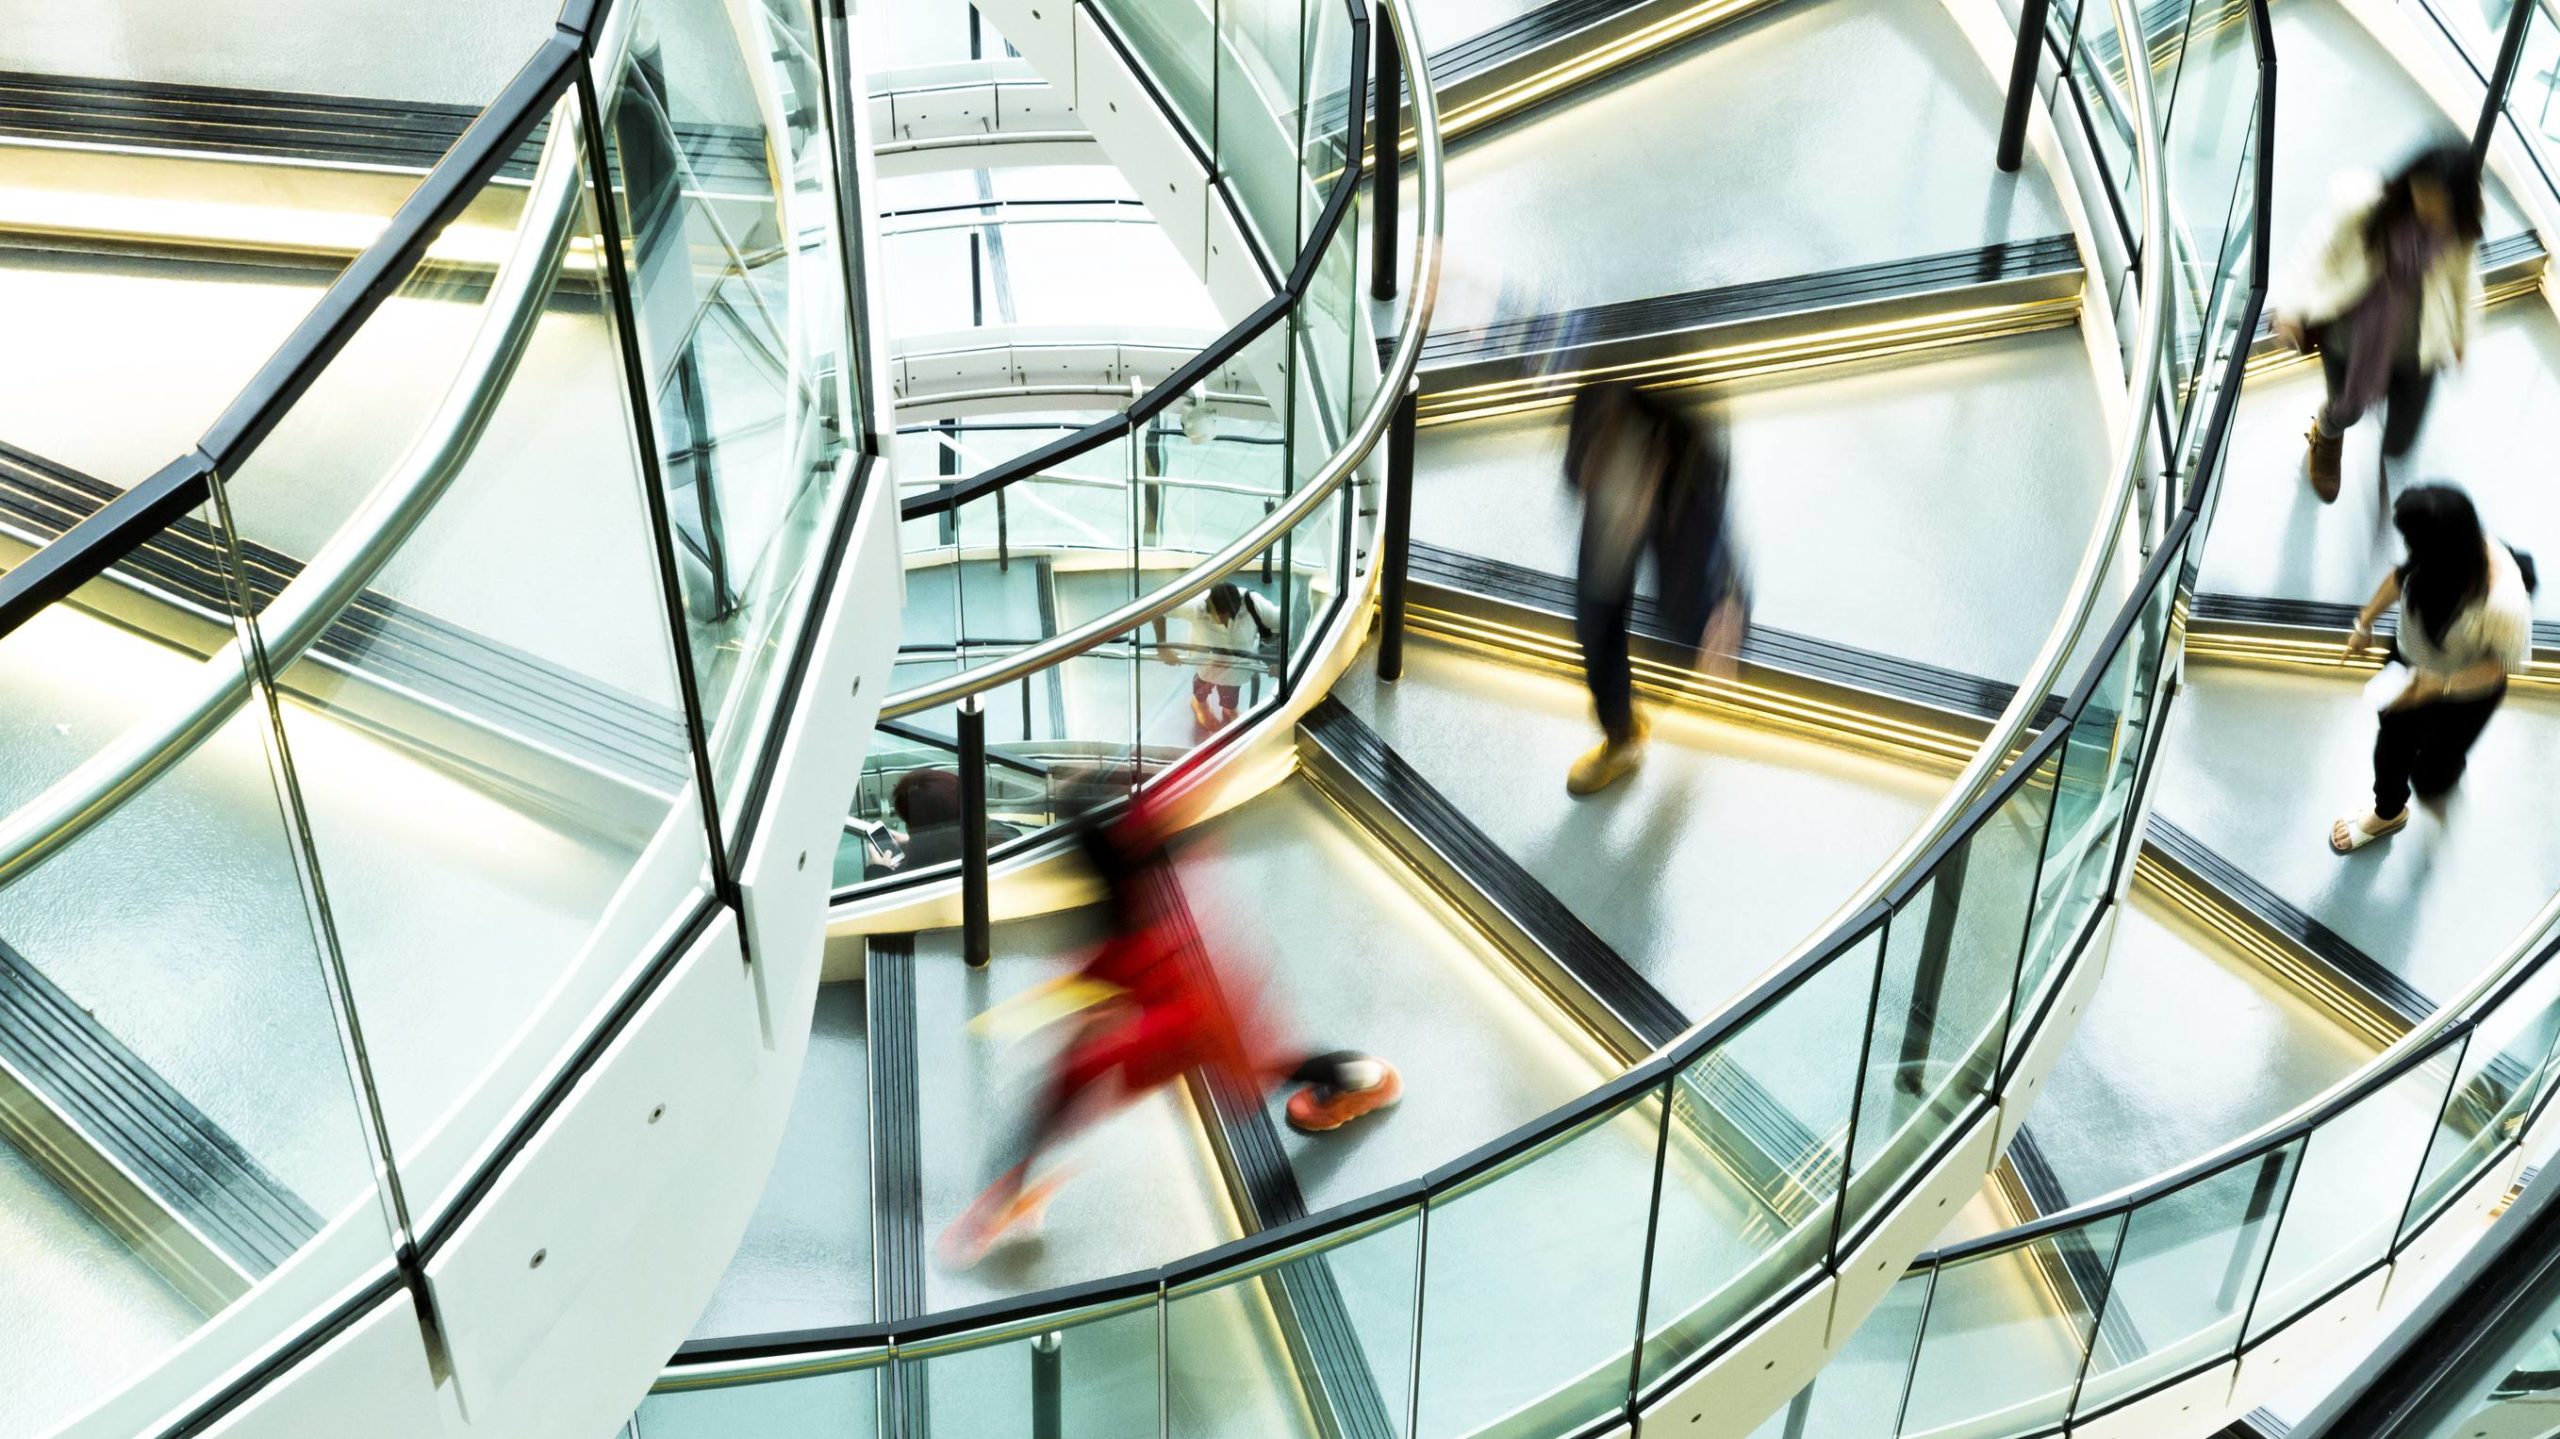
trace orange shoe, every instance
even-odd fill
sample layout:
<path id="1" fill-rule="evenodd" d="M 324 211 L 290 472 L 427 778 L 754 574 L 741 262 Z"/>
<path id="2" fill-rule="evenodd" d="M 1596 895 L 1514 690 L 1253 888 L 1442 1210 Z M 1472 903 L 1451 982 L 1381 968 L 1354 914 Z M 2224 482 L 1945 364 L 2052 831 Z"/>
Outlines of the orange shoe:
<path id="1" fill-rule="evenodd" d="M 1304 1133 L 1329 1132 L 1359 1117 L 1390 1106 L 1401 1100 L 1401 1073 L 1381 1059 L 1382 1078 L 1377 1083 L 1360 1089 L 1327 1091 L 1311 1084 L 1291 1094 L 1286 1106 L 1286 1117 L 1292 1128 Z"/>
<path id="2" fill-rule="evenodd" d="M 936 1251 L 945 1267 L 954 1271 L 972 1268 L 999 1246 L 1011 1240 L 1036 1237 L 1044 1224 L 1046 1209 L 1069 1174 L 1061 1169 L 1017 1191 L 1010 1200 L 998 1202 L 998 1188 L 991 1186 L 941 1235 Z"/>

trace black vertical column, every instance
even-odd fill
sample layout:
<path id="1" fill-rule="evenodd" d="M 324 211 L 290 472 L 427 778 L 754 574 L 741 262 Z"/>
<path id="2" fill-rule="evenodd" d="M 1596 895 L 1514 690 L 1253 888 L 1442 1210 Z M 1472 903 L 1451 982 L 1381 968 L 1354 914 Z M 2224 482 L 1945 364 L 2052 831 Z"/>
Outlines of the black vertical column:
<path id="1" fill-rule="evenodd" d="M 1418 382 L 1408 382 L 1406 394 L 1395 410 L 1388 435 L 1387 490 L 1380 559 L 1382 565 L 1381 594 L 1382 626 L 1378 671 L 1381 680 L 1396 681 L 1402 674 L 1410 541 L 1410 520 Z"/>
<path id="2" fill-rule="evenodd" d="M 1402 68 L 1387 6 L 1375 7 L 1371 36 L 1374 53 L 1373 114 L 1369 147 L 1372 158 L 1372 192 L 1370 210 L 1372 229 L 1372 296 L 1379 300 L 1391 300 L 1397 293 L 1398 206 L 1400 201 L 1402 109 Z"/>
<path id="3" fill-rule="evenodd" d="M 2005 103 L 1996 158 L 1997 167 L 2004 172 L 2016 172 L 2022 165 L 2024 136 L 2045 41 L 2050 0 L 2025 0 L 2020 17 L 2019 32 Z"/>
<path id="4" fill-rule="evenodd" d="M 2535 0 L 2514 0 L 2495 66 L 2489 81 L 2483 107 L 2472 138 L 2472 151 L 2475 159 L 2485 164 L 2488 149 L 2495 132 L 2496 121 L 2504 106 L 2520 64 L 2526 34 L 2536 8 Z"/>
<path id="5" fill-rule="evenodd" d="M 990 959 L 989 876 L 984 713 L 976 695 L 963 697 L 957 711 L 957 742 L 961 784 L 961 854 L 964 958 L 969 967 L 984 967 Z"/>

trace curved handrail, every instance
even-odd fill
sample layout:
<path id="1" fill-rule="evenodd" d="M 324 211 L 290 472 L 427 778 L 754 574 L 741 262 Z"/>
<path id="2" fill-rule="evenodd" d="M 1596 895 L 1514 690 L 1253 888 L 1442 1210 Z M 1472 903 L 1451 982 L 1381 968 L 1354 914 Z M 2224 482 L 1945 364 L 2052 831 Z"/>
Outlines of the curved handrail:
<path id="1" fill-rule="evenodd" d="M 1871 939 L 1893 911 L 1892 898 L 1925 878 L 1959 832 L 1972 832 L 2038 774 L 2097 690 L 2102 672 L 2131 634 L 2183 549 L 2162 548 L 2108 627 L 2106 642 L 2054 722 L 2006 769 L 2000 767 L 2086 629 L 2131 504 L 2164 336 L 2165 309 L 2146 293 L 2137 343 L 2133 410 L 2105 534 L 2092 539 L 2075 580 L 2077 599 L 2038 657 L 2033 679 L 2014 699 L 1963 782 L 1894 865 L 1869 884 L 1843 923 L 1830 924 L 1741 996 L 1618 1077 L 1425 1175 L 1163 1266 L 907 1320 L 688 1345 L 661 1386 L 666 1392 L 860 1367 L 883 1358 L 876 1346 L 1042 1322 L 1063 1311 L 1161 1292 L 1345 1232 L 1429 1198 L 1470 1186 L 1661 1086 L 1797 989 L 1806 978 Z M 950 697 L 1014 680 L 1143 623 L 1152 608 L 1187 598 L 1268 543 L 1314 504 L 1311 499 L 1279 515 L 1160 592 L 1042 645 L 1030 658 L 891 697 L 889 713 L 911 712 Z M 2146 234 L 2155 248 L 2165 244 L 2166 194 L 2155 132 L 2142 131 Z M 2116 22 L 2125 34 L 2139 34 L 2132 0 L 2110 0 Z M 1437 159 L 1436 109 L 1418 127 L 1422 154 Z M 2169 533 L 2181 539 L 2201 523 L 2193 498 Z M 1438 228 L 1437 193 L 1425 171 L 1427 229 Z M 1409 66 L 1417 57 L 1405 24 L 1394 26 Z M 1390 407 L 1397 390 L 1381 389 L 1368 420 Z M 2144 115 L 2152 113 L 2147 70 L 2137 80 Z M 1348 467 L 1339 462 L 1324 483 L 1338 484 Z M 1417 101 L 1428 105 L 1429 86 L 1417 86 Z M 1401 17 L 1403 0 L 1384 0 Z"/>
<path id="2" fill-rule="evenodd" d="M 1092 649 L 1191 600 L 1268 547 L 1310 515 L 1355 473 L 1381 438 L 1414 377 L 1437 296 L 1445 184 L 1437 105 L 1429 84 L 1409 87 L 1417 148 L 1418 211 L 1406 314 L 1374 395 L 1324 470 L 1236 540 L 1151 592 L 1005 660 L 891 694 L 883 703 L 883 719 L 901 718 L 1016 681 Z M 1192 386 L 1182 378 L 1195 367 L 1204 375 L 1231 357 L 1282 312 L 1291 297 L 1285 292 L 1249 317 L 1250 335 L 1234 331 L 1128 410 L 1128 421 L 1115 417 L 1105 439 L 1127 434 L 1127 424 L 1168 407 Z M 1061 448 L 1093 430 L 1089 429 L 1009 463 L 1030 473 L 1072 452 Z M 1399 12 L 1394 41 L 1410 66 L 1421 57 Z M 1310 267 L 1318 252 L 1311 247 L 1301 258 L 1301 268 Z M 902 518 L 931 512 L 902 507 Z M 1343 192 L 1355 184 L 1347 170 Z"/>
<path id="3" fill-rule="evenodd" d="M 260 640 L 271 671 L 281 671 L 322 637 L 422 522 L 473 454 L 532 337 L 577 218 L 581 176 L 571 126 L 555 125 L 546 139 L 514 241 L 498 265 L 480 322 L 449 390 L 406 453 L 312 559 L 259 613 Z M 250 697 L 252 667 L 243 636 L 235 636 L 192 671 L 179 695 L 151 721 L 132 725 L 0 821 L 0 884 L 7 884 L 73 842 L 210 738 Z"/>

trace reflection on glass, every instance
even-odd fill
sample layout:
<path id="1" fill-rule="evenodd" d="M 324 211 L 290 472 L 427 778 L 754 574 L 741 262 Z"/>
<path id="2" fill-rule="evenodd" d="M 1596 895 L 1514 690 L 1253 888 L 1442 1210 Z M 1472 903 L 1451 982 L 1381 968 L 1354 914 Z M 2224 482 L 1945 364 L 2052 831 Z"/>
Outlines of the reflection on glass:
<path id="1" fill-rule="evenodd" d="M 2329 1120 L 2311 1135 L 2283 1210 L 2257 1302 L 2249 1317 L 2244 1342 L 2251 1342 L 2330 1297 L 2387 1256 L 2460 1056 L 2458 1052 L 2439 1052 Z"/>
<path id="2" fill-rule="evenodd" d="M 2124 1217 L 2110 1215 L 2011 1247 L 1939 1265 L 1902 1424 L 1903 1432 L 1963 1439 L 1993 1439 L 2056 1428 L 2067 1415 L 2106 1286 Z"/>
<path id="3" fill-rule="evenodd" d="M 2241 1162 L 2143 1204 L 2129 1217 L 2076 1412 L 2089 1413 L 2198 1369 L 2236 1352 L 2241 1322 L 2259 1280 L 2301 1144 Z"/>
<path id="4" fill-rule="evenodd" d="M 261 624 L 287 703 L 280 714 L 336 935 L 369 1045 L 373 1077 L 413 1213 L 430 1217 L 460 1188 L 485 1141 L 541 1081 L 575 1026 L 612 995 L 700 883 L 708 858 L 640 459 L 627 424 L 619 335 L 587 286 L 601 243 L 591 187 L 569 192 L 573 214 L 525 343 L 473 437 L 434 472 L 433 502 L 371 578 L 365 612 L 350 611 L 297 658 L 274 623 Z M 501 564 L 489 550 L 492 532 L 539 535 L 543 553 Z M 565 101 L 552 117 L 553 143 L 578 154 L 574 109 Z M 241 470 L 240 484 L 275 483 L 263 450 Z"/>
<path id="5" fill-rule="evenodd" d="M 723 0 L 634 0 L 631 39 L 618 73 L 597 77 L 608 128 L 605 138 L 647 392 L 634 403 L 654 427 L 700 706 L 706 718 L 721 809 L 734 820 L 740 807 L 744 766 L 776 712 L 775 693 L 819 577 L 813 570 L 851 473 L 846 444 L 855 433 L 830 156 L 820 119 L 826 112 L 807 7 L 747 6 L 737 10 L 742 34 Z"/>
<path id="6" fill-rule="evenodd" d="M 762 1439 L 871 1439 L 884 1433 L 879 1412 L 884 1375 L 877 1360 L 862 1367 L 741 1385 L 654 1394 L 643 1401 L 634 1420 L 643 1439 L 728 1439 L 749 1434 Z"/>
<path id="7" fill-rule="evenodd" d="M 1426 1266 L 1419 1433 L 1427 1439 L 1454 1439 L 1496 1426 L 1506 1432 L 1568 1434 L 1624 1406 L 1636 1331 L 1651 1182 L 1661 1135 L 1663 1090 L 1651 1088 L 1472 1184 L 1431 1198 Z"/>
<path id="8" fill-rule="evenodd" d="M 2052 797 L 2058 755 L 2048 752 L 1971 835 L 1953 849 L 1893 916 L 1888 927 L 1874 1031 L 1868 1036 L 1847 1203 L 1848 1230 L 1853 1233 L 1882 1209 L 1992 1082 L 2008 1026 L 2026 912 Z"/>
<path id="9" fill-rule="evenodd" d="M 1843 1169 L 1860 1041 L 1883 935 L 1873 930 L 1686 1069 L 1676 1081 L 1647 1306 L 1647 1341 L 1641 1383 L 1649 1390 L 1817 1269 L 1830 1241 Z"/>

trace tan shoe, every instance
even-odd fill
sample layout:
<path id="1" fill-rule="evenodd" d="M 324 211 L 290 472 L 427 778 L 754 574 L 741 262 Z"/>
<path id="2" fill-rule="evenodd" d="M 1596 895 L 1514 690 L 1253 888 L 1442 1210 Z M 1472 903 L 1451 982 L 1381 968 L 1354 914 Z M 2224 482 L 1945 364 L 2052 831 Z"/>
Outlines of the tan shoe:
<path id="1" fill-rule="evenodd" d="M 1579 798 L 1604 790 L 1639 766 L 1648 735 L 1648 728 L 1640 718 L 1632 735 L 1625 741 L 1604 740 L 1577 760 L 1569 771 L 1567 781 L 1568 793 Z"/>
<path id="2" fill-rule="evenodd" d="M 2317 498 L 2324 504 L 2335 502 L 2340 490 L 2343 436 L 2324 435 L 2317 417 L 2306 435 L 2307 447 L 2307 470 L 2310 484 Z"/>

